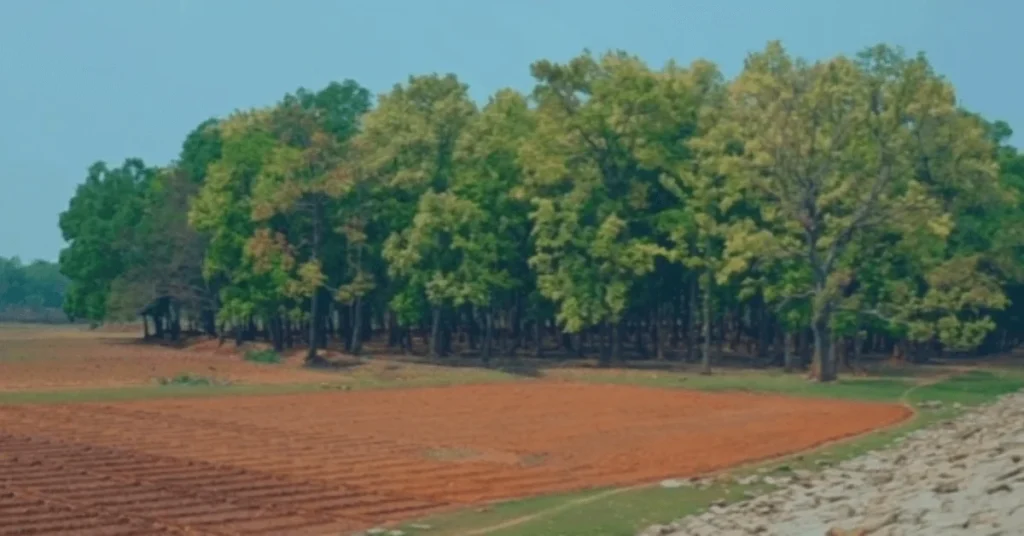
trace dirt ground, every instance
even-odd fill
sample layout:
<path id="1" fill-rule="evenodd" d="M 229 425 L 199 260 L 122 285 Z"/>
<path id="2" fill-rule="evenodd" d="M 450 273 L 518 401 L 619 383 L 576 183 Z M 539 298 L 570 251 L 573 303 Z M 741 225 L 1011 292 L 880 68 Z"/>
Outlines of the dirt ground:
<path id="1" fill-rule="evenodd" d="M 332 392 L 290 395 L 36 406 L 0 406 L 0 535 L 5 527 L 59 529 L 83 535 L 151 532 L 333 534 L 493 500 L 600 486 L 626 485 L 705 472 L 748 461 L 785 454 L 905 419 L 910 411 L 902 406 L 740 394 L 706 393 L 606 385 L 540 382 L 378 391 Z"/>
<path id="2" fill-rule="evenodd" d="M 301 368 L 298 360 L 270 367 L 245 361 L 235 352 L 229 352 L 230 342 L 220 349 L 214 340 L 186 350 L 142 344 L 136 332 L 124 334 L 90 331 L 79 328 L 55 327 L 26 327 L 0 326 L 0 391 L 39 390 L 82 388 L 104 388 L 151 384 L 161 377 L 167 378 L 186 373 L 239 383 L 262 384 L 309 383 L 325 380 L 322 373 Z"/>

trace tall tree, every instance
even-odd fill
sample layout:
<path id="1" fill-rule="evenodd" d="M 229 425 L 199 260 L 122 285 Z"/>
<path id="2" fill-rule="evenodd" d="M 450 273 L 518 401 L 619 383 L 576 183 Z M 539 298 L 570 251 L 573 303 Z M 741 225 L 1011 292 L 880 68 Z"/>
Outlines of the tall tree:
<path id="1" fill-rule="evenodd" d="M 110 168 L 101 161 L 90 167 L 86 181 L 77 188 L 67 210 L 60 215 L 60 228 L 68 245 L 60 254 L 61 271 L 72 280 L 65 302 L 65 310 L 71 317 L 88 319 L 100 323 L 107 315 L 108 298 L 111 285 L 133 262 L 135 228 L 142 215 L 144 205 L 143 196 L 155 172 L 138 159 L 127 159 L 120 168 Z"/>
<path id="2" fill-rule="evenodd" d="M 468 96 L 468 88 L 453 75 L 439 76 L 411 76 L 406 84 L 396 86 L 390 93 L 380 96 L 378 106 L 365 117 L 365 130 L 357 142 L 361 155 L 361 170 L 373 184 L 372 189 L 376 210 L 374 225 L 378 234 L 386 237 L 393 245 L 389 250 L 393 256 L 401 249 L 402 233 L 409 233 L 424 195 L 432 195 L 434 200 L 443 201 L 455 175 L 455 150 L 462 132 L 478 111 Z M 416 271 L 401 270 L 391 271 L 392 279 L 388 293 L 399 322 L 407 326 L 421 321 L 427 300 L 426 283 L 432 279 Z M 431 348 L 438 348 L 436 337 L 441 328 L 442 304 L 437 297 L 431 306 L 434 338 L 431 342 Z M 422 261 L 421 267 L 433 269 L 446 262 L 436 258 Z"/>
<path id="3" fill-rule="evenodd" d="M 526 186 L 534 204 L 532 215 L 535 251 L 529 262 L 536 271 L 539 291 L 556 304 L 558 321 L 571 334 L 596 325 L 606 325 L 612 343 L 602 354 L 602 358 L 621 358 L 622 322 L 635 281 L 654 270 L 656 257 L 662 252 L 648 230 L 650 203 L 661 194 L 657 172 L 642 168 L 635 150 L 645 135 L 643 118 L 656 112 L 655 75 L 640 60 L 622 53 L 609 54 L 598 59 L 587 53 L 563 65 L 541 60 L 530 67 L 537 82 L 533 97 L 537 102 L 537 129 L 522 149 L 522 160 L 527 173 Z"/>
<path id="4" fill-rule="evenodd" d="M 352 187 L 352 169 L 344 163 L 348 153 L 348 142 L 358 131 L 361 117 L 370 107 L 370 93 L 352 80 L 339 84 L 333 84 L 315 94 L 300 90 L 296 96 L 289 96 L 269 114 L 270 129 L 278 141 L 269 152 L 253 186 L 253 221 L 260 223 L 279 218 L 286 220 L 290 231 L 289 241 L 292 252 L 299 254 L 297 297 L 307 297 L 310 303 L 307 363 L 319 362 L 317 350 L 324 338 L 328 275 L 324 272 L 336 268 L 325 264 L 325 245 L 330 244 L 334 230 L 333 218 L 337 199 L 346 194 Z M 306 230 L 300 238 L 296 232 L 300 227 Z"/>
<path id="5" fill-rule="evenodd" d="M 537 292 L 535 277 L 527 263 L 533 247 L 529 217 L 530 203 L 523 186 L 524 172 L 518 153 L 535 131 L 535 117 L 524 96 L 512 90 L 501 90 L 492 97 L 481 113 L 466 129 L 459 143 L 456 155 L 458 167 L 452 190 L 455 195 L 471 202 L 487 215 L 472 238 L 476 255 L 469 260 L 479 273 L 476 277 L 485 287 L 485 291 L 471 304 L 480 311 L 484 326 L 482 353 L 486 358 L 490 356 L 496 314 L 502 310 L 511 311 L 510 320 L 519 322 L 516 309 L 524 304 L 534 326 L 536 356 L 541 352 L 541 331 L 544 323 L 551 314 L 549 302 Z"/>
<path id="6" fill-rule="evenodd" d="M 32 322 L 36 321 L 49 322 L 67 320 L 61 311 L 68 279 L 60 273 L 59 267 L 54 263 L 38 260 L 24 265 L 18 257 L 8 258 L 0 257 L 0 321 Z"/>
<path id="7" fill-rule="evenodd" d="M 189 223 L 209 240 L 203 261 L 203 276 L 218 288 L 220 305 L 218 316 L 221 322 L 234 322 L 238 326 L 254 315 L 275 315 L 281 305 L 279 286 L 253 271 L 254 265 L 247 242 L 256 234 L 257 228 L 251 218 L 253 185 L 264 164 L 266 156 L 274 147 L 275 140 L 267 125 L 267 111 L 254 110 L 236 113 L 217 124 L 221 146 L 220 157 L 209 163 L 205 181 L 191 204 L 189 215 Z M 236 328 L 236 336 L 241 337 L 240 330 Z"/>
<path id="8" fill-rule="evenodd" d="M 857 61 L 841 57 L 813 64 L 791 58 L 779 43 L 771 43 L 763 52 L 751 55 L 731 89 L 728 118 L 714 134 L 720 138 L 711 145 L 720 147 L 725 139 L 741 139 L 745 149 L 740 156 L 721 155 L 722 170 L 760 194 L 762 226 L 731 238 L 730 250 L 739 257 L 766 255 L 798 259 L 810 273 L 809 287 L 784 298 L 807 297 L 811 303 L 811 323 L 815 344 L 814 361 L 818 379 L 826 382 L 836 378 L 832 326 L 846 289 L 855 281 L 857 255 L 851 246 L 864 234 L 882 227 L 901 236 L 922 230 L 943 239 L 951 230 L 951 218 L 929 187 L 916 173 L 917 161 L 927 149 L 914 143 L 915 129 L 925 119 L 951 124 L 959 117 L 951 87 L 934 73 L 923 56 L 909 59 L 885 47 L 870 49 Z M 983 131 L 967 128 L 958 131 L 961 168 L 935 171 L 941 173 L 969 171 L 969 176 L 957 180 L 983 180 L 994 172 L 990 161 L 974 150 Z"/>
<path id="9" fill-rule="evenodd" d="M 659 226 L 668 240 L 668 258 L 684 265 L 697 281 L 697 287 L 701 293 L 701 320 L 703 344 L 701 348 L 701 360 L 704 373 L 711 373 L 711 328 L 713 321 L 712 309 L 715 283 L 720 279 L 725 282 L 730 274 L 720 278 L 725 263 L 724 246 L 734 220 L 733 216 L 743 198 L 736 181 L 731 181 L 712 164 L 718 147 L 703 147 L 700 143 L 720 120 L 724 110 L 726 85 L 716 66 L 700 60 L 686 69 L 671 64 L 659 76 L 659 111 L 650 120 L 649 140 L 645 140 L 642 161 L 651 168 L 661 170 L 661 185 L 675 198 L 676 204 L 662 209 L 658 215 Z"/>

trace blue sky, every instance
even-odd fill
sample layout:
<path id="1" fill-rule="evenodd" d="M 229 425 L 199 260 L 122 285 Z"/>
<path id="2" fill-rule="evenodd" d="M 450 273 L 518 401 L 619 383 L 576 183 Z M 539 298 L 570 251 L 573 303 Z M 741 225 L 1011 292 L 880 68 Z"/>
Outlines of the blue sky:
<path id="1" fill-rule="evenodd" d="M 620 47 L 657 65 L 672 57 L 685 63 L 699 57 L 715 60 L 729 76 L 736 74 L 746 54 L 777 38 L 795 53 L 812 59 L 852 52 L 880 41 L 903 46 L 910 52 L 925 51 L 938 69 L 954 82 L 965 105 L 992 118 L 1002 118 L 1024 133 L 1024 44 L 1019 35 L 1024 3 L 1013 0 L 857 0 L 515 0 L 0 0 L 0 255 L 55 260 L 63 244 L 56 221 L 91 162 L 138 156 L 153 164 L 165 164 L 177 155 L 184 135 L 202 120 L 241 108 L 269 104 L 298 87 L 318 88 L 330 81 L 351 78 L 379 93 L 413 73 L 456 72 L 481 100 L 500 87 L 531 88 L 528 65 L 539 58 L 566 60 L 586 47 L 598 52 Z"/>

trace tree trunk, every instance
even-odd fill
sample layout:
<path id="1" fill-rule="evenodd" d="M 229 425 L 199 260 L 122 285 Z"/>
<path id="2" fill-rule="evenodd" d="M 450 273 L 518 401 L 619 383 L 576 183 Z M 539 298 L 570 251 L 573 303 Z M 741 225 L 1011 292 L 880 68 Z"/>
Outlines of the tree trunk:
<path id="1" fill-rule="evenodd" d="M 802 328 L 798 334 L 796 349 L 801 367 L 805 366 L 811 361 L 812 357 L 810 338 L 811 331 L 806 328 Z"/>
<path id="2" fill-rule="evenodd" d="M 521 326 L 522 308 L 520 296 L 517 296 L 515 305 L 511 313 L 509 324 L 511 343 L 508 353 L 510 357 L 515 357 L 517 351 L 521 344 Z"/>
<path id="3" fill-rule="evenodd" d="M 784 372 L 792 372 L 797 366 L 797 355 L 793 333 L 787 331 L 784 335 L 783 347 L 784 353 Z"/>
<path id="4" fill-rule="evenodd" d="M 859 331 L 855 335 L 853 339 L 853 348 L 851 364 L 851 368 L 855 369 L 860 366 L 861 355 L 862 353 L 863 340 Z"/>
<path id="5" fill-rule="evenodd" d="M 757 321 L 758 325 L 757 330 L 758 335 L 757 346 L 757 357 L 762 359 L 767 357 L 769 353 L 769 349 L 771 338 L 769 322 L 768 308 L 761 297 L 758 306 Z"/>
<path id="6" fill-rule="evenodd" d="M 538 359 L 543 358 L 543 338 L 544 324 L 543 320 L 538 318 L 534 323 L 534 357 Z"/>
<path id="7" fill-rule="evenodd" d="M 327 344 L 327 340 L 333 338 L 335 331 L 335 317 L 337 308 L 333 299 L 328 296 L 326 310 L 324 316 L 324 323 L 322 331 L 322 338 L 321 343 L 323 348 L 326 348 Z"/>
<path id="8" fill-rule="evenodd" d="M 830 382 L 836 379 L 835 363 L 834 360 L 835 355 L 832 347 L 827 315 L 818 315 L 812 325 L 814 340 L 814 347 L 813 366 L 816 378 L 821 382 Z"/>
<path id="9" fill-rule="evenodd" d="M 565 352 L 567 356 L 572 354 L 575 349 L 571 334 L 563 332 L 556 337 L 560 340 L 560 346 Z"/>
<path id="10" fill-rule="evenodd" d="M 711 343 L 712 336 L 711 329 L 712 325 L 711 310 L 711 300 L 710 277 L 709 275 L 704 282 L 703 288 L 702 303 L 703 307 L 702 322 L 703 340 L 701 356 L 702 363 L 701 370 L 702 374 L 711 374 Z"/>
<path id="11" fill-rule="evenodd" d="M 181 332 L 181 312 L 180 305 L 175 300 L 169 308 L 169 312 L 172 316 L 170 323 L 170 335 L 172 341 L 177 341 Z"/>
<path id="12" fill-rule="evenodd" d="M 453 352 L 453 335 L 454 328 L 452 318 L 452 314 L 446 314 L 442 313 L 441 332 L 441 341 L 440 352 L 441 356 L 450 356 Z"/>
<path id="13" fill-rule="evenodd" d="M 352 351 L 353 338 L 352 321 L 352 309 L 350 305 L 339 310 L 339 323 L 338 327 L 345 352 L 350 354 Z"/>
<path id="14" fill-rule="evenodd" d="M 741 309 L 737 308 L 730 316 L 732 317 L 734 330 L 732 334 L 732 337 L 729 343 L 730 352 L 736 352 L 739 348 L 744 329 Z"/>
<path id="15" fill-rule="evenodd" d="M 371 340 L 374 334 L 374 327 L 373 320 L 374 312 L 371 306 L 371 302 L 360 298 L 359 300 L 361 309 L 360 328 L 361 326 L 361 340 L 364 344 L 367 341 Z"/>
<path id="16" fill-rule="evenodd" d="M 482 358 L 485 364 L 489 362 L 491 355 L 493 340 L 493 317 L 494 315 L 492 307 L 488 307 L 485 312 L 485 316 L 484 339 L 482 349 Z"/>
<path id="17" fill-rule="evenodd" d="M 432 359 L 436 359 L 439 357 L 441 350 L 441 309 L 438 305 L 433 308 L 430 337 L 429 340 L 429 355 Z"/>
<path id="18" fill-rule="evenodd" d="M 724 355 L 724 349 L 727 336 L 727 322 L 724 314 L 718 318 L 717 325 L 712 327 L 712 334 L 715 342 L 716 356 L 720 358 Z"/>
<path id="19" fill-rule="evenodd" d="M 468 315 L 468 327 L 467 325 L 469 347 L 470 351 L 477 351 L 479 344 L 479 326 L 477 320 L 478 316 L 476 306 L 471 306 Z"/>
<path id="20" fill-rule="evenodd" d="M 685 295 L 681 294 L 676 298 L 672 300 L 672 318 L 670 347 L 674 349 L 678 348 L 681 337 L 680 332 L 681 327 L 685 325 L 683 318 L 683 303 L 686 299 Z"/>
<path id="21" fill-rule="evenodd" d="M 388 340 L 387 347 L 392 348 L 399 345 L 400 343 L 399 339 L 401 335 L 400 327 L 397 324 L 395 312 L 389 311 L 387 315 L 387 320 L 386 322 L 388 334 Z"/>
<path id="22" fill-rule="evenodd" d="M 208 309 L 202 311 L 201 315 L 202 319 L 203 329 L 208 336 L 216 336 L 217 334 L 215 312 Z"/>
<path id="23" fill-rule="evenodd" d="M 611 360 L 611 346 L 610 341 L 611 337 L 609 324 L 606 322 L 601 324 L 596 335 L 598 339 L 599 349 L 599 361 L 601 365 L 607 365 Z"/>
<path id="24" fill-rule="evenodd" d="M 696 354 L 699 338 L 697 320 L 699 315 L 698 308 L 698 295 L 699 291 L 698 280 L 696 276 L 692 276 L 690 280 L 689 305 L 689 311 L 687 315 L 686 340 L 686 361 L 692 363 L 696 358 Z"/>
<path id="25" fill-rule="evenodd" d="M 623 323 L 621 320 L 611 324 L 610 329 L 611 327 L 611 361 L 614 363 L 619 363 L 622 359 L 622 353 Z"/>
<path id="26" fill-rule="evenodd" d="M 321 301 L 320 306 L 320 314 L 318 319 L 314 320 L 318 324 L 316 329 L 317 341 L 317 347 L 321 349 L 327 349 L 327 332 L 326 328 L 327 324 L 327 317 L 329 313 L 329 296 L 325 290 L 322 290 L 318 298 Z"/>
<path id="27" fill-rule="evenodd" d="M 656 359 L 659 361 L 665 361 L 664 344 L 664 338 L 660 307 L 656 306 L 653 311 L 652 320 L 653 328 L 652 335 L 654 340 Z"/>
<path id="28" fill-rule="evenodd" d="M 852 370 L 852 366 L 850 360 L 850 352 L 848 349 L 848 337 L 840 337 L 833 340 L 834 355 L 835 355 L 837 366 L 841 363 L 845 370 Z"/>
<path id="29" fill-rule="evenodd" d="M 278 315 L 269 320 L 269 330 L 271 333 L 271 337 L 274 350 L 279 353 L 284 350 L 284 338 L 282 320 Z"/>
<path id="30" fill-rule="evenodd" d="M 317 364 L 320 360 L 317 351 L 317 346 L 320 340 L 320 328 L 322 324 L 320 317 L 322 313 L 318 290 L 313 293 L 310 302 L 309 338 L 306 359 L 307 364 Z"/>
<path id="31" fill-rule="evenodd" d="M 353 319 L 352 334 L 351 355 L 360 355 L 362 350 L 363 338 L 363 306 L 361 297 L 357 297 L 353 303 Z"/>
<path id="32" fill-rule="evenodd" d="M 321 338 L 320 330 L 322 325 L 321 318 L 322 313 L 320 295 L 321 290 L 318 286 L 312 293 L 310 300 L 310 316 L 308 349 L 306 359 L 306 364 L 316 364 L 320 362 L 317 352 L 317 346 Z M 313 204 L 312 224 L 312 235 L 310 260 L 314 262 L 318 260 L 322 238 L 321 222 L 322 210 L 321 204 L 317 201 Z"/>
<path id="33" fill-rule="evenodd" d="M 400 326 L 398 329 L 399 344 L 404 355 L 407 356 L 412 353 L 413 338 L 411 326 Z"/>
<path id="34" fill-rule="evenodd" d="M 648 357 L 647 350 L 644 340 L 644 324 L 642 320 L 638 320 L 636 324 L 635 335 L 636 337 L 635 342 L 635 346 L 640 358 L 645 359 Z"/>

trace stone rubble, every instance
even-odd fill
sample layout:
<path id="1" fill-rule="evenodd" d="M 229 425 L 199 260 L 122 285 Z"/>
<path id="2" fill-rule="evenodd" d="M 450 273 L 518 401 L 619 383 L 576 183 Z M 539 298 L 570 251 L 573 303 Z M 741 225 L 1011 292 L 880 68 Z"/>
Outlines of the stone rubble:
<path id="1" fill-rule="evenodd" d="M 911 433 L 893 447 L 830 466 L 817 473 L 794 471 L 782 476 L 760 474 L 763 482 L 781 488 L 762 496 L 729 505 L 718 504 L 706 512 L 665 525 L 655 525 L 640 532 L 637 536 L 940 536 L 945 535 L 1024 536 L 1024 392 L 1004 396 L 994 403 L 968 412 L 953 420 Z M 942 404 L 926 403 L 925 407 L 936 410 Z"/>

